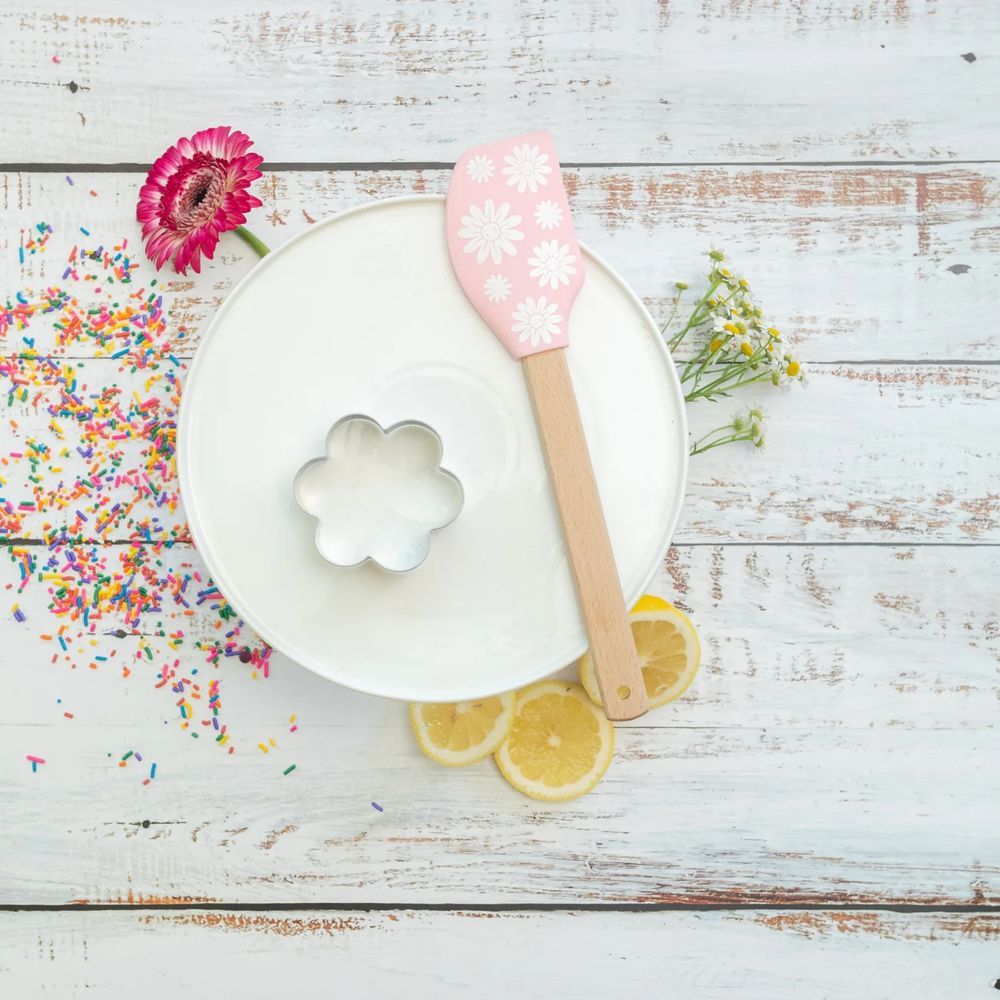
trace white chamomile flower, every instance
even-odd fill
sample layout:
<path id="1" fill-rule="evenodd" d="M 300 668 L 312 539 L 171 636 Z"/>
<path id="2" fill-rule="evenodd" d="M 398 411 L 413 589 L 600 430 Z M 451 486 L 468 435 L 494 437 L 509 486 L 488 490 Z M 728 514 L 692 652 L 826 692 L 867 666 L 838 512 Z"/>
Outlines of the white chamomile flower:
<path id="1" fill-rule="evenodd" d="M 502 174 L 508 177 L 508 186 L 517 186 L 518 192 L 523 194 L 527 188 L 532 194 L 537 192 L 538 187 L 546 185 L 548 181 L 548 176 L 552 171 L 548 154 L 542 153 L 537 145 L 524 144 L 514 147 L 511 154 L 504 157 L 506 165 L 502 170 Z"/>
<path id="2" fill-rule="evenodd" d="M 486 278 L 484 284 L 484 293 L 487 299 L 492 302 L 497 303 L 503 302 L 509 297 L 511 290 L 511 283 L 507 278 L 500 274 L 493 274 Z"/>
<path id="3" fill-rule="evenodd" d="M 787 367 L 784 357 L 778 352 L 773 352 L 769 357 L 772 381 L 776 386 L 783 387 L 787 387 L 790 383 L 790 379 L 787 372 Z"/>
<path id="4" fill-rule="evenodd" d="M 536 224 L 543 230 L 550 231 L 561 226 L 563 219 L 563 211 L 561 206 L 552 200 L 544 200 L 539 202 L 535 210 L 534 217 Z"/>
<path id="5" fill-rule="evenodd" d="M 577 271 L 573 265 L 577 256 L 569 252 L 570 248 L 567 244 L 560 245 L 556 239 L 548 241 L 544 241 L 533 249 L 533 256 L 527 261 L 532 267 L 530 276 L 536 278 L 541 286 L 557 289 L 559 284 L 568 285 L 571 277 Z"/>
<path id="6" fill-rule="evenodd" d="M 483 263 L 487 257 L 491 258 L 494 264 L 500 264 L 504 254 L 516 255 L 515 241 L 523 240 L 523 233 L 516 229 L 521 220 L 520 215 L 510 215 L 510 205 L 506 201 L 497 208 L 491 198 L 487 199 L 482 209 L 474 205 L 470 206 L 468 215 L 461 218 L 463 228 L 459 230 L 459 236 L 468 240 L 464 248 L 465 254 L 476 253 L 477 263 Z"/>
<path id="7" fill-rule="evenodd" d="M 722 316 L 715 315 L 713 319 L 712 333 L 717 334 L 724 332 L 725 320 Z"/>
<path id="8" fill-rule="evenodd" d="M 548 303 L 545 296 L 540 296 L 537 300 L 529 296 L 519 304 L 512 316 L 514 320 L 513 331 L 521 343 L 529 342 L 533 348 L 542 343 L 550 346 L 553 337 L 559 337 L 562 317 L 556 313 L 557 303 Z"/>
<path id="9" fill-rule="evenodd" d="M 467 163 L 466 168 L 469 178 L 476 183 L 482 183 L 491 179 L 495 172 L 495 166 L 493 161 L 488 157 L 482 154 L 477 154 L 469 159 Z"/>

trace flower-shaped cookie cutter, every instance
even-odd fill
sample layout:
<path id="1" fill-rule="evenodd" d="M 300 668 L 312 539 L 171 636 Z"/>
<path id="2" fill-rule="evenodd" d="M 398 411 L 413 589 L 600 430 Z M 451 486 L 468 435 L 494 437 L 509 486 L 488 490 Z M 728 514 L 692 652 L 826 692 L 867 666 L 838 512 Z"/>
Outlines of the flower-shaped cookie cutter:
<path id="1" fill-rule="evenodd" d="M 464 503 L 464 490 L 456 476 L 441 467 L 443 443 L 432 427 L 417 421 L 403 421 L 385 429 L 374 419 L 359 413 L 340 418 L 327 433 L 325 455 L 307 462 L 294 477 L 294 494 L 299 507 L 317 520 L 314 542 L 321 556 L 338 567 L 353 567 L 369 561 L 388 571 L 402 574 L 419 566 L 429 554 L 432 533 L 455 521 Z"/>

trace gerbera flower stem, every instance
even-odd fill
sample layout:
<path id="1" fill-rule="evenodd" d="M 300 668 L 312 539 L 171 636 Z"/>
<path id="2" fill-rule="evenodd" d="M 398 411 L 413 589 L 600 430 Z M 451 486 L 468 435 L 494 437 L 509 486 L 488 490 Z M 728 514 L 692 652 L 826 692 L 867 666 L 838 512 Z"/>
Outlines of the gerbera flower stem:
<path id="1" fill-rule="evenodd" d="M 270 252 L 269 247 L 258 237 L 252 233 L 245 227 L 241 225 L 235 228 L 234 232 L 249 246 L 262 258 Z"/>

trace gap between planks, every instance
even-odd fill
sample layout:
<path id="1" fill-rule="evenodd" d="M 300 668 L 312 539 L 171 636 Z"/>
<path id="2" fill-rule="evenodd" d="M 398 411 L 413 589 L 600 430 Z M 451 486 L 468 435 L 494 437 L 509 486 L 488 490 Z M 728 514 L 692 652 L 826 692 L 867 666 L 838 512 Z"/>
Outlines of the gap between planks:
<path id="1" fill-rule="evenodd" d="M 909 160 L 866 159 L 862 160 L 772 160 L 720 161 L 562 161 L 560 166 L 567 169 L 654 168 L 672 169 L 699 168 L 804 168 L 939 167 L 984 166 L 1000 164 L 999 159 Z M 263 172 L 335 172 L 448 170 L 455 165 L 450 161 L 279 161 L 263 163 L 260 168 Z M 101 173 L 147 173 L 152 165 L 147 163 L 23 163 L 0 163 L 0 172 L 19 173 L 62 173 L 71 171 Z"/>
<path id="2" fill-rule="evenodd" d="M 774 547 L 797 548 L 868 547 L 910 549 L 919 548 L 952 548 L 964 551 L 977 548 L 1000 548 L 1000 542 L 912 541 L 795 541 L 774 540 L 752 541 L 727 541 L 707 540 L 695 542 L 671 542 L 670 548 L 686 549 L 691 548 L 743 548 Z M 97 544 L 113 546 L 150 545 L 164 544 L 169 540 L 134 538 L 84 538 L 80 540 L 83 544 Z M 50 542 L 44 538 L 20 538 L 0 537 L 0 549 L 16 546 L 50 546 Z M 169 539 L 172 547 L 186 547 L 194 549 L 193 543 L 188 539 Z"/>
<path id="3" fill-rule="evenodd" d="M 0 912 L 209 911 L 236 912 L 302 911 L 339 912 L 379 912 L 394 911 L 504 913 L 557 912 L 569 913 L 588 912 L 640 913 L 653 912 L 742 912 L 755 911 L 778 912 L 861 912 L 929 915 L 937 913 L 1000 914 L 1000 905 L 980 904 L 950 904 L 796 903 L 615 903 L 517 903 L 484 905 L 472 903 L 390 902 L 381 903 L 285 902 L 237 903 L 185 901 L 181 902 L 150 902 L 38 904 L 0 903 Z"/>

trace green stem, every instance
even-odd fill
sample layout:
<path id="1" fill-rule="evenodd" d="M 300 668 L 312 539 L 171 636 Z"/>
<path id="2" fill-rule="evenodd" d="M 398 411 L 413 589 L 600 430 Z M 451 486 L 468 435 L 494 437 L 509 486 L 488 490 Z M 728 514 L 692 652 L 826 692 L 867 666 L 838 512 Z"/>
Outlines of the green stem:
<path id="1" fill-rule="evenodd" d="M 671 351 L 676 350 L 688 332 L 700 322 L 704 320 L 705 316 L 699 317 L 699 313 L 721 282 L 721 279 L 714 279 L 694 308 L 690 317 L 684 327 L 671 337 L 668 344 Z"/>
<path id="2" fill-rule="evenodd" d="M 753 436 L 747 433 L 735 434 L 728 436 L 707 444 L 703 444 L 704 439 L 696 443 L 692 448 L 689 454 L 692 456 L 704 453 L 717 447 L 723 446 L 728 444 L 742 442 L 752 442 Z"/>
<path id="3" fill-rule="evenodd" d="M 685 401 L 689 402 L 710 395 L 714 389 L 723 392 L 772 378 L 770 371 L 765 371 L 750 378 L 742 378 L 742 372 L 734 379 L 732 375 L 727 374 L 703 387 L 695 390 L 685 395 Z M 730 385 L 723 385 L 728 381 Z"/>
<path id="4" fill-rule="evenodd" d="M 262 258 L 267 255 L 270 251 L 266 244 L 256 236 L 243 226 L 239 226 L 233 231 L 248 245 Z"/>

